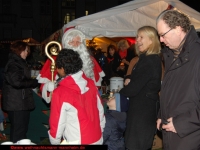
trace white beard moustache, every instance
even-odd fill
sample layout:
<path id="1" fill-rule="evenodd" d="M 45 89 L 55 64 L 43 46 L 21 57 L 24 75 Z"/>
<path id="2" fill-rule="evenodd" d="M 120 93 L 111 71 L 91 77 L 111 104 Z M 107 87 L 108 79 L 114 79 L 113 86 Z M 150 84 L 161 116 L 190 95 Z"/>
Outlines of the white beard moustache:
<path id="1" fill-rule="evenodd" d="M 94 67 L 93 62 L 88 51 L 86 47 L 82 42 L 77 48 L 76 46 L 76 48 L 68 44 L 64 45 L 64 48 L 71 49 L 79 53 L 81 59 L 83 63 L 83 65 L 82 69 L 87 77 L 92 79 L 93 80 L 94 80 L 94 76 L 93 67 Z"/>

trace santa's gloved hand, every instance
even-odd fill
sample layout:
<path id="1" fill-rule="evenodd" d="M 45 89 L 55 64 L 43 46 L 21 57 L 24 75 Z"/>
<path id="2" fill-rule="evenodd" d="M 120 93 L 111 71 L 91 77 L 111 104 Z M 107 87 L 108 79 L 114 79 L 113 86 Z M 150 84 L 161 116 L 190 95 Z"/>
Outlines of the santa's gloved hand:
<path id="1" fill-rule="evenodd" d="M 55 83 L 51 81 L 50 81 L 46 83 L 45 82 L 47 89 L 47 91 L 52 92 L 55 88 Z"/>

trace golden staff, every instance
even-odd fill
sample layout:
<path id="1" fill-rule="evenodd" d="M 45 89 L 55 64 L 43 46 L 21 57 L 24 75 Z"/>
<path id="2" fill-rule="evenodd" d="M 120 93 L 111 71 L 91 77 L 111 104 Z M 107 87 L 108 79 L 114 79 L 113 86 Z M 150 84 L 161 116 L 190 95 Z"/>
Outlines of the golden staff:
<path id="1" fill-rule="evenodd" d="M 45 47 L 45 53 L 47 56 L 51 61 L 51 68 L 50 66 L 51 70 L 50 68 L 51 73 L 51 77 L 52 83 L 54 81 L 54 77 L 55 65 L 55 60 L 50 56 L 53 55 L 58 55 L 58 53 L 62 48 L 60 43 L 56 41 L 52 41 L 48 43 L 47 43 Z M 51 55 L 49 54 L 48 49 L 48 48 L 51 44 L 55 44 L 54 46 L 50 48 L 50 51 Z M 59 51 L 58 49 L 55 45 L 56 45 L 59 47 Z"/>

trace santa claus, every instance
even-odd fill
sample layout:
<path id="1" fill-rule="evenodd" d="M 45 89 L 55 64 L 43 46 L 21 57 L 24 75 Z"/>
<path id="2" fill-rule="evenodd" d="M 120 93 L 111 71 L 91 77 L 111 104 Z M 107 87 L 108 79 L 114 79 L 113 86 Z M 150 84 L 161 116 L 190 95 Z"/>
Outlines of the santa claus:
<path id="1" fill-rule="evenodd" d="M 62 47 L 65 48 L 73 49 L 73 50 L 78 52 L 83 62 L 83 66 L 82 69 L 86 75 L 88 77 L 92 79 L 97 87 L 100 87 L 101 85 L 102 79 L 105 75 L 105 74 L 99 65 L 96 61 L 94 57 L 91 56 L 85 44 L 85 35 L 80 31 L 76 29 L 72 28 L 71 28 L 64 32 L 62 39 Z M 42 92 L 42 98 L 48 103 L 50 103 L 51 99 L 51 96 L 48 94 L 53 91 L 56 85 L 56 81 L 59 80 L 59 75 L 58 77 L 56 70 L 54 73 L 55 82 L 52 82 L 51 79 L 51 74 L 50 69 L 51 61 L 48 59 L 45 63 L 37 78 L 39 83 L 41 83 L 41 85 L 40 89 Z M 56 57 L 53 58 L 56 59 Z"/>

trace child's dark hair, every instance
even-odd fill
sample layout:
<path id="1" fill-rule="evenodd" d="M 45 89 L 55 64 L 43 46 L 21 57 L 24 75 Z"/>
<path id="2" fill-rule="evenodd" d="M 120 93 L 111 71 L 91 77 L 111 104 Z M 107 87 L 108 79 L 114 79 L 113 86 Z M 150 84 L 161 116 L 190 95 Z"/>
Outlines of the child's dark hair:
<path id="1" fill-rule="evenodd" d="M 63 67 L 64 70 L 66 75 L 71 74 L 72 74 L 76 73 L 82 69 L 83 62 L 82 61 L 78 53 L 75 51 L 71 49 L 65 49 L 65 48 L 61 50 L 58 55 L 56 59 L 56 67 L 60 69 L 61 68 Z"/>

